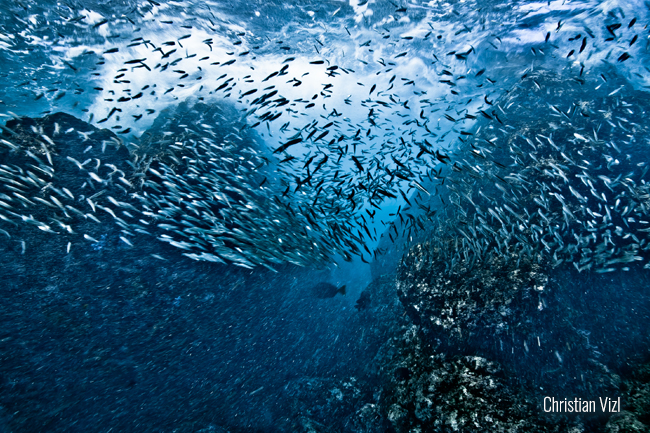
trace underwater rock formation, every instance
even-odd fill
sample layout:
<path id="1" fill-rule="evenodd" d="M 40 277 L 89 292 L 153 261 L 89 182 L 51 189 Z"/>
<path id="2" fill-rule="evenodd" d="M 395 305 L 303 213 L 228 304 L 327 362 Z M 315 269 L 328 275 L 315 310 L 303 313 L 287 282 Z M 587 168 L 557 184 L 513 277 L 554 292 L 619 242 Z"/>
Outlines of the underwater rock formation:
<path id="1" fill-rule="evenodd" d="M 414 325 L 411 338 L 406 340 L 402 363 L 396 363 L 396 382 L 412 383 L 427 377 L 419 362 L 404 360 L 422 344 L 433 360 L 441 356 L 457 362 L 478 357 L 498 369 L 506 385 L 522 391 L 532 410 L 540 415 L 543 396 L 554 395 L 594 400 L 607 395 L 627 396 L 626 378 L 647 359 L 650 342 L 647 330 L 650 308 L 647 224 L 650 219 L 646 153 L 637 143 L 646 139 L 649 130 L 642 120 L 648 104 L 623 90 L 624 82 L 615 80 L 586 93 L 587 83 L 576 84 L 559 76 L 538 70 L 523 77 L 521 83 L 501 101 L 500 127 L 491 119 L 470 133 L 455 155 L 456 162 L 446 177 L 447 188 L 429 205 L 437 210 L 428 233 L 414 243 L 399 263 L 397 273 L 398 295 Z M 415 407 L 401 406 L 409 398 L 424 401 L 408 384 L 395 391 L 402 401 L 387 406 L 387 416 L 404 420 L 403 430 L 424 424 Z M 609 415 L 597 417 L 583 416 L 575 421 L 588 431 L 604 429 Z M 630 417 L 619 414 L 611 418 L 610 427 L 626 424 Z M 546 109 L 556 112 L 552 124 L 538 114 Z M 466 404 L 448 400 L 447 413 Z M 636 400 L 630 396 L 623 404 L 623 409 L 634 407 Z M 574 100 L 568 113 L 556 106 Z M 540 425 L 556 422 L 539 416 Z M 466 429 L 472 419 L 469 412 L 464 419 Z M 437 421 L 441 427 L 448 419 L 443 417 Z M 516 116 L 506 108 L 517 107 Z"/>

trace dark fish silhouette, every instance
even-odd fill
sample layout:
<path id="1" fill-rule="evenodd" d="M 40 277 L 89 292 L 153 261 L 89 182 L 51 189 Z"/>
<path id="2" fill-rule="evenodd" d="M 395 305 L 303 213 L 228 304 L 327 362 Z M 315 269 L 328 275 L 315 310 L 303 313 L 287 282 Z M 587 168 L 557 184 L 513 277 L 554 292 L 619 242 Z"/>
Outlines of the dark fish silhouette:
<path id="1" fill-rule="evenodd" d="M 314 296 L 321 299 L 332 298 L 339 294 L 346 295 L 346 286 L 344 285 L 338 287 L 330 283 L 325 282 L 321 282 L 313 286 L 311 290 Z"/>
<path id="2" fill-rule="evenodd" d="M 371 302 L 371 298 L 369 293 L 367 290 L 363 290 L 365 291 L 362 291 L 359 298 L 356 302 L 355 307 L 358 311 L 364 310 L 370 307 Z"/>

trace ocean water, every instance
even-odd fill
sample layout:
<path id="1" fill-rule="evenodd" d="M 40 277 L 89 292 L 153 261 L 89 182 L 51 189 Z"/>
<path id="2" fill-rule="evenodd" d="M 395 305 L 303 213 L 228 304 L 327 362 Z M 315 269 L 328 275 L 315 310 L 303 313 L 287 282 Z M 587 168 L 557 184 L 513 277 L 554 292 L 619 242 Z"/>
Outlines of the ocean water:
<path id="1" fill-rule="evenodd" d="M 138 2 L 0 2 L 0 128 L 0 276 L 0 431 L 320 431 L 370 432 L 399 431 L 647 431 L 650 305 L 647 286 L 650 269 L 650 185 L 648 151 L 650 3 L 641 1 L 456 1 L 206 2 L 149 0 Z M 592 412 L 548 402 L 578 400 L 599 409 Z"/>

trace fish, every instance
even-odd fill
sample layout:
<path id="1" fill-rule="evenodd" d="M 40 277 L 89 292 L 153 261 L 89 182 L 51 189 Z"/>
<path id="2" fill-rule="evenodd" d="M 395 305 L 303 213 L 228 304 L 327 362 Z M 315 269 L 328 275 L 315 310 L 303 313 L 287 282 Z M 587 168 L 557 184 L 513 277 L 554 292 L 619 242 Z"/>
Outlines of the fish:
<path id="1" fill-rule="evenodd" d="M 334 298 L 337 294 L 346 295 L 346 284 L 338 287 L 333 284 L 326 282 L 320 282 L 310 288 L 310 291 L 314 297 L 321 299 Z"/>
<path id="2" fill-rule="evenodd" d="M 502 49 L 504 35 L 493 33 L 482 53 L 462 41 L 474 29 L 471 16 L 448 35 L 431 27 L 426 36 L 445 57 L 419 49 L 420 37 L 377 29 L 386 46 L 343 27 L 328 30 L 313 39 L 319 57 L 293 50 L 294 42 L 266 39 L 262 49 L 250 33 L 235 32 L 220 59 L 207 64 L 218 38 L 206 38 L 197 48 L 180 45 L 195 33 L 182 30 L 159 41 L 103 34 L 111 25 L 99 30 L 108 43 L 96 51 L 95 77 L 107 79 L 95 90 L 109 111 L 97 124 L 106 124 L 105 132 L 128 139 L 119 144 L 139 155 L 152 137 L 136 138 L 144 113 L 153 114 L 153 100 L 176 100 L 190 94 L 206 104 L 217 91 L 219 99 L 231 97 L 242 116 L 239 123 L 220 122 L 207 114 L 170 116 L 159 142 L 166 155 L 152 161 L 140 155 L 128 161 L 138 174 L 100 164 L 58 148 L 47 138 L 58 136 L 35 125 L 34 136 L 46 149 L 31 150 L 30 165 L 0 181 L 8 211 L 37 216 L 36 207 L 69 227 L 75 226 L 61 215 L 93 224 L 96 206 L 113 216 L 102 224 L 124 224 L 131 234 L 151 235 L 182 251 L 190 260 L 223 261 L 243 267 L 269 265 L 280 260 L 310 264 L 313 257 L 327 261 L 336 256 L 366 260 L 372 249 L 363 242 L 376 234 L 365 213 L 371 208 L 382 209 L 384 201 L 397 200 L 410 206 L 393 215 L 404 234 L 416 234 L 439 205 L 461 231 L 449 231 L 475 249 L 485 239 L 505 253 L 507 244 L 535 250 L 548 248 L 524 232 L 542 238 L 554 254 L 561 240 L 568 246 L 563 227 L 581 221 L 596 227 L 609 217 L 630 237 L 642 203 L 613 195 L 639 190 L 640 179 L 630 174 L 631 183 L 609 172 L 626 165 L 619 139 L 605 145 L 592 138 L 591 122 L 598 118 L 600 127 L 630 133 L 640 130 L 638 117 L 622 110 L 638 111 L 627 103 L 630 86 L 607 89 L 615 114 L 604 120 L 596 110 L 601 107 L 588 97 L 550 101 L 535 115 L 549 117 L 555 126 L 574 128 L 568 136 L 533 137 L 524 143 L 514 133 L 518 111 L 526 106 L 493 73 L 490 51 Z M 639 62 L 635 20 L 618 24 L 613 14 L 605 31 L 616 40 L 611 44 L 582 24 L 577 27 L 562 20 L 525 51 L 536 59 L 525 71 L 502 69 L 531 92 L 552 91 L 542 72 L 549 50 L 574 61 L 575 71 L 563 78 L 589 88 L 601 71 L 590 73 L 587 58 L 603 58 L 603 62 Z M 66 79 L 27 92 L 43 103 L 73 104 L 84 86 Z M 399 58 L 428 61 L 444 88 L 429 98 L 427 80 L 401 76 Z M 23 144 L 4 128 L 0 152 L 21 156 Z M 58 164 L 79 174 L 82 185 L 62 188 Z M 586 152 L 593 146 L 612 157 L 599 162 L 570 150 L 565 140 Z M 345 97 L 338 75 L 370 90 Z M 82 134 L 86 152 L 95 160 L 100 148 L 90 131 Z M 83 72 L 83 61 L 58 61 L 62 75 Z M 251 129 L 270 144 L 268 150 L 244 146 Z M 151 22 L 190 29 L 192 21 L 176 18 Z M 335 48 L 327 43 L 334 33 L 352 36 Z M 558 252 L 553 263 L 572 262 L 564 252 Z M 147 51 L 160 53 L 161 61 L 154 67 Z M 186 61 L 196 56 L 189 48 L 207 55 L 194 64 Z M 133 42 L 132 56 L 116 41 Z M 458 39 L 458 45 L 444 50 L 447 37 Z M 274 85 L 262 90 L 258 83 L 273 79 Z M 363 63 L 363 74 L 355 74 L 356 59 Z M 148 74 L 148 85 L 141 87 L 139 74 Z M 531 217 L 541 233 L 526 223 L 526 216 Z M 261 68 L 281 62 L 280 70 Z M 114 60 L 116 69 L 100 73 Z M 508 231 L 512 224 L 521 224 L 524 229 Z M 604 260 L 592 269 L 610 267 Z M 80 216 L 74 205 L 90 212 Z M 110 21 L 101 17 L 95 29 Z M 86 198 L 106 189 L 104 196 Z M 121 198 L 138 191 L 135 199 Z M 279 227 L 292 228 L 287 236 Z M 137 21 L 135 13 L 124 21 Z M 308 62 L 309 68 L 292 70 Z M 602 173 L 592 169 L 602 163 Z M 72 23 L 83 22 L 73 14 Z M 524 204 L 522 196 L 534 196 Z"/>
<path id="3" fill-rule="evenodd" d="M 288 141 L 284 144 L 276 149 L 275 149 L 273 153 L 279 153 L 284 151 L 289 147 L 299 143 L 303 141 L 301 137 L 297 137 Z"/>

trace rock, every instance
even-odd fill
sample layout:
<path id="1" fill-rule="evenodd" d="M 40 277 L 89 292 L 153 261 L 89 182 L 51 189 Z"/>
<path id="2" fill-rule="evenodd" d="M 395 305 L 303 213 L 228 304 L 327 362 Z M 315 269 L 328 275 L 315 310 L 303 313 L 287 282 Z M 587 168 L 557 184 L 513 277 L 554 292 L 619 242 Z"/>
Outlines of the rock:
<path id="1" fill-rule="evenodd" d="M 650 431 L 650 427 L 647 425 L 640 422 L 633 413 L 627 411 L 623 411 L 620 413 L 614 414 L 609 420 L 605 428 L 605 433 L 644 433 Z"/>
<path id="2" fill-rule="evenodd" d="M 577 393 L 587 398 L 618 390 L 618 379 L 599 359 L 599 354 L 589 342 L 588 332 L 580 327 L 589 325 L 572 323 L 574 305 L 561 302 L 558 291 L 567 290 L 552 277 L 551 270 L 546 266 L 522 259 L 518 265 L 513 261 L 492 254 L 469 271 L 462 263 L 446 272 L 440 253 L 428 244 L 415 246 L 404 258 L 398 272 L 398 294 L 409 315 L 420 328 L 424 337 L 437 351 L 451 355 L 478 356 L 497 361 L 511 374 L 517 375 L 535 387 L 542 387 L 549 393 Z"/>
<path id="3" fill-rule="evenodd" d="M 516 378 L 507 374 L 498 363 L 479 356 L 451 356 L 436 352 L 422 340 L 417 325 L 403 328 L 402 335 L 394 339 L 394 344 L 400 349 L 395 356 L 387 360 L 388 365 L 398 366 L 395 370 L 408 369 L 409 375 L 390 375 L 388 368 L 383 378 L 386 383 L 381 404 L 386 418 L 397 432 L 452 432 L 515 431 L 538 432 L 583 432 L 579 420 L 572 420 L 562 415 L 546 418 L 541 410 L 537 400 L 526 389 L 522 389 Z"/>

